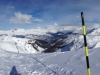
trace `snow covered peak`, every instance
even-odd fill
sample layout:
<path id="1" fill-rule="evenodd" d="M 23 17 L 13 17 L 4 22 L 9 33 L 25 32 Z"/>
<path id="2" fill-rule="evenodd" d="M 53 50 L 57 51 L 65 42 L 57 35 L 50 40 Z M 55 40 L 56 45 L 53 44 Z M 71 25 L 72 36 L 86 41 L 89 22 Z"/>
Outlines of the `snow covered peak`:
<path id="1" fill-rule="evenodd" d="M 18 52 L 18 50 L 19 48 L 19 52 L 24 53 L 35 53 L 44 51 L 48 50 L 49 51 L 53 51 L 49 49 L 51 49 L 56 50 L 54 51 L 59 50 L 63 52 L 64 51 L 69 51 L 78 50 L 83 47 L 84 47 L 84 42 L 82 34 L 82 28 L 77 27 L 73 26 L 65 26 L 67 25 L 63 26 L 55 25 L 54 26 L 40 27 L 39 27 L 32 29 L 26 29 L 28 30 L 22 29 L 15 29 L 7 31 L 0 31 L 0 45 L 1 43 L 2 47 L 0 47 L 2 50 L 12 51 L 13 50 L 12 48 L 10 49 L 11 46 L 13 46 L 13 48 L 15 48 L 16 51 L 13 52 Z M 88 45 L 89 49 L 94 48 L 95 48 L 99 47 L 100 43 L 100 27 L 96 27 L 92 28 L 87 28 L 87 37 Z M 39 41 L 40 40 L 46 42 L 48 43 L 46 44 L 44 44 L 44 43 Z M 2 45 L 7 45 L 8 48 L 6 48 Z M 62 41 L 59 42 L 60 38 Z M 31 42 L 28 41 L 31 40 Z M 16 42 L 17 44 L 17 45 L 15 44 Z M 36 41 L 37 38 L 37 43 Z M 38 45 L 41 44 L 43 45 Z M 44 45 L 45 45 L 45 49 L 44 46 Z M 18 46 L 18 49 L 17 48 Z M 51 48 L 52 47 L 54 48 Z"/>

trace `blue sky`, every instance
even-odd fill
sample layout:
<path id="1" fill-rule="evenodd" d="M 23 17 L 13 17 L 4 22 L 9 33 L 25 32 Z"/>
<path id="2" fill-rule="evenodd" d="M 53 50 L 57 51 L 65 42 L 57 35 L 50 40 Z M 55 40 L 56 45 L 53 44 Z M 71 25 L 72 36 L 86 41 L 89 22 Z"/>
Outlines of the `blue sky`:
<path id="1" fill-rule="evenodd" d="M 65 24 L 80 25 L 81 25 L 81 21 L 80 12 L 84 12 L 85 19 L 85 23 L 88 25 L 93 24 L 99 24 L 100 22 L 100 0 L 0 0 L 0 29 L 6 29 L 4 30 L 8 29 L 19 28 L 23 28 L 27 29 L 32 28 L 39 26 L 54 25 L 56 22 L 59 25 Z"/>

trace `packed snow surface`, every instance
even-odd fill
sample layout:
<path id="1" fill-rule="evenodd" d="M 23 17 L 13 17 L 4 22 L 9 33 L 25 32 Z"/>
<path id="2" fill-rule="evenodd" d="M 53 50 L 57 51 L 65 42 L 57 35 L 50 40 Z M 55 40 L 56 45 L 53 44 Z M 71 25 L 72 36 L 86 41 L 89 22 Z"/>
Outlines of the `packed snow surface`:
<path id="1" fill-rule="evenodd" d="M 19 75 L 19 72 L 22 75 L 87 75 L 86 63 L 85 59 L 84 50 L 83 48 L 77 51 L 60 52 L 50 53 L 45 54 L 45 53 L 29 54 L 22 54 L 20 53 L 21 54 L 11 52 L 1 51 L 0 52 L 0 75 Z M 100 48 L 96 49 L 89 50 L 90 65 L 91 69 L 91 74 L 94 75 L 99 75 L 100 73 L 100 53 L 99 49 Z"/>
<path id="2" fill-rule="evenodd" d="M 1 30 L 0 33 L 0 70 L 0 75 L 87 75 L 86 61 L 85 57 L 84 44 L 81 27 L 78 29 L 74 27 L 59 26 L 53 27 L 55 26 L 48 26 L 50 27 L 45 27 L 41 28 L 41 27 L 34 29 L 24 30 L 26 29 L 15 29 L 7 31 L 5 31 Z M 100 73 L 100 51 L 99 52 L 100 44 L 100 27 L 95 27 L 93 28 L 87 28 L 87 39 L 89 50 L 89 57 L 90 63 L 91 75 L 99 75 Z M 39 51 L 38 51 L 31 46 L 33 45 L 28 44 L 29 40 L 36 39 L 36 38 L 48 41 L 52 41 L 51 40 L 56 38 L 62 34 L 67 35 L 67 38 L 64 38 L 64 44 L 68 44 L 63 47 L 59 48 L 59 50 L 55 52 L 51 53 L 45 53 L 41 52 L 45 49 L 38 47 Z M 32 42 L 34 42 L 33 40 Z"/>

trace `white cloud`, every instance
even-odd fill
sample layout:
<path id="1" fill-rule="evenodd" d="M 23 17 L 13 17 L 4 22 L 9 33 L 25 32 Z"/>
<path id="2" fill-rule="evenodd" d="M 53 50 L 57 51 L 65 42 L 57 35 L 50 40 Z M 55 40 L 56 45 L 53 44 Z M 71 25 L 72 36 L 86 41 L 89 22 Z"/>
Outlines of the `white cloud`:
<path id="1" fill-rule="evenodd" d="M 56 22 L 54 25 L 58 25 Z"/>
<path id="2" fill-rule="evenodd" d="M 15 17 L 11 17 L 10 22 L 16 24 L 30 24 L 31 22 L 32 16 L 31 15 L 23 14 L 19 13 L 21 12 L 16 12 L 15 15 Z"/>
<path id="3" fill-rule="evenodd" d="M 43 22 L 43 20 L 38 18 L 33 18 L 33 21 L 38 22 Z"/>
<path id="4" fill-rule="evenodd" d="M 94 27 L 100 27 L 100 24 L 94 24 Z"/>
<path id="5" fill-rule="evenodd" d="M 19 24 L 29 24 L 33 22 L 31 21 L 38 22 L 43 22 L 43 20 L 38 18 L 32 17 L 32 15 L 25 14 L 19 13 L 21 12 L 16 12 L 14 17 L 11 17 L 10 22 L 10 23 Z"/>

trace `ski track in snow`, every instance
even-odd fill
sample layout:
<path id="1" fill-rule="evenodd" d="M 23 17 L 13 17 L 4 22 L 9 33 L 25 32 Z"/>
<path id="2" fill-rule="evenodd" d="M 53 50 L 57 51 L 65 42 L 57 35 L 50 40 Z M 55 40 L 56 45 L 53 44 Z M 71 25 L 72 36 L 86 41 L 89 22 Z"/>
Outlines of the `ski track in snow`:
<path id="1" fill-rule="evenodd" d="M 6 73 L 5 68 L 8 70 L 8 69 L 11 69 L 11 66 L 16 66 L 20 68 L 17 68 L 19 72 L 23 74 L 24 75 L 24 74 L 27 75 L 44 75 L 42 74 L 49 75 L 54 75 L 52 74 L 56 75 L 60 75 L 61 74 L 57 74 L 59 73 L 54 70 L 48 67 L 49 66 L 51 66 L 51 65 L 46 66 L 45 64 L 40 61 L 35 57 L 32 57 L 32 55 L 29 59 L 28 56 L 26 59 L 22 59 L 24 58 L 22 55 L 18 54 L 13 54 L 15 55 L 12 54 L 11 58 L 10 55 L 8 53 L 4 54 L 3 53 L 5 52 L 1 52 L 2 54 L 1 53 L 2 60 L 1 58 L 2 63 L 0 63 L 2 65 L 0 67 L 2 67 L 2 72 L 1 70 L 0 73 L 0 74 L 5 75 L 9 75 L 9 74 L 10 70 L 9 71 L 8 73 Z M 40 71 L 39 73 L 39 70 L 44 70 L 42 72 Z M 9 58 L 9 60 L 4 59 L 6 58 Z M 52 65 L 52 68 L 54 66 L 56 65 Z M 3 68 L 4 65 L 6 67 Z M 12 63 L 9 65 L 7 64 Z M 59 68 L 58 65 L 57 67 Z M 28 61 L 25 61 L 26 60 Z"/>
<path id="2" fill-rule="evenodd" d="M 71 73 L 74 73 L 70 70 L 65 69 L 67 68 L 62 68 L 56 64 L 51 63 L 53 64 L 48 64 L 42 61 L 39 60 L 43 59 L 41 60 L 45 59 L 43 58 L 38 57 L 38 59 L 34 54 L 33 56 L 31 55 L 18 54 L 14 53 L 8 53 L 10 52 L 6 53 L 8 52 L 5 53 L 5 51 L 1 51 L 0 54 L 2 58 L 3 59 L 0 59 L 2 62 L 0 67 L 2 68 L 2 71 L 0 71 L 0 74 L 5 75 L 9 75 L 10 72 L 12 67 L 15 66 L 16 66 L 18 72 L 23 75 L 44 75 L 42 74 L 47 75 L 67 75 L 65 74 L 74 75 Z M 55 58 L 53 57 L 55 57 L 55 54 L 53 54 L 52 53 L 51 58 L 50 57 L 49 55 L 48 59 L 49 59 Z M 58 54 L 59 56 L 59 53 Z M 7 60 L 8 59 L 10 60 Z M 46 59 L 45 60 L 46 62 Z"/>

